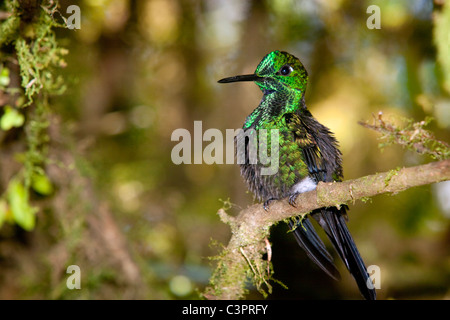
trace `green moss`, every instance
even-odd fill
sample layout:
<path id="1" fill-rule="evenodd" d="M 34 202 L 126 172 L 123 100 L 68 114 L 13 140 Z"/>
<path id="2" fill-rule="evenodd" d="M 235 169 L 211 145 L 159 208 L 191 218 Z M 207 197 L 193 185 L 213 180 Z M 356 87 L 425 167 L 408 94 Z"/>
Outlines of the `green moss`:
<path id="1" fill-rule="evenodd" d="M 2 118 L 2 129 L 6 131 L 14 127 L 21 127 L 25 132 L 25 142 L 26 152 L 15 155 L 15 159 L 22 163 L 23 167 L 14 176 L 14 181 L 18 181 L 28 191 L 36 181 L 46 181 L 50 183 L 45 173 L 45 166 L 47 162 L 47 151 L 50 138 L 47 132 L 51 115 L 49 96 L 62 94 L 66 89 L 62 76 L 58 74 L 58 70 L 66 64 L 63 57 L 69 51 L 59 46 L 54 31 L 54 27 L 65 27 L 53 20 L 53 14 L 57 7 L 57 1 L 45 1 L 36 5 L 11 0 L 6 2 L 2 5 L 12 14 L 0 24 L 0 65 L 4 66 L 11 57 L 18 61 L 20 80 L 20 88 L 9 87 L 9 82 L 3 81 L 2 91 L 14 97 L 14 108 L 12 112 L 17 115 L 13 120 L 10 113 L 5 115 L 10 118 Z M 19 117 L 23 117 L 22 121 L 18 122 Z M 40 191 L 43 191 L 41 183 Z M 6 195 L 2 197 L 9 199 Z M 8 50 L 3 49 L 8 46 Z"/>
<path id="2" fill-rule="evenodd" d="M 248 292 L 249 283 L 252 283 L 261 294 L 265 297 L 272 293 L 272 286 L 270 282 L 277 283 L 284 287 L 287 287 L 279 281 L 273 278 L 273 268 L 270 261 L 263 259 L 263 255 L 268 251 L 266 247 L 266 240 L 269 234 L 269 227 L 258 230 L 246 230 L 246 223 L 231 223 L 230 226 L 232 230 L 233 238 L 227 248 L 223 248 L 220 254 L 210 259 L 218 262 L 210 279 L 209 285 L 203 296 L 210 298 L 228 298 L 239 299 L 244 297 Z M 227 213 L 222 212 L 220 217 L 223 220 L 222 216 Z"/>
<path id="3" fill-rule="evenodd" d="M 67 50 L 59 47 L 54 33 L 53 28 L 59 26 L 45 10 L 41 10 L 38 21 L 30 26 L 27 35 L 18 34 L 14 44 L 20 68 L 21 81 L 21 85 L 27 98 L 27 102 L 24 106 L 30 105 L 38 94 L 62 94 L 66 89 L 62 77 L 56 74 L 56 69 L 67 65 L 62 57 L 67 54 Z"/>
<path id="4" fill-rule="evenodd" d="M 370 202 L 371 204 L 372 200 L 370 197 L 361 197 L 360 200 L 365 203 Z"/>
<path id="5" fill-rule="evenodd" d="M 233 255 L 225 248 L 220 254 L 209 259 L 218 261 L 216 267 L 210 279 L 209 285 L 204 294 L 205 297 L 211 296 L 216 297 L 221 297 L 225 294 L 223 288 L 233 291 L 233 296 L 238 299 L 247 294 L 247 290 L 245 287 L 245 278 L 247 269 L 245 263 L 233 263 L 232 259 Z"/>
<path id="6" fill-rule="evenodd" d="M 7 19 L 0 25 L 0 45 L 6 45 L 10 43 L 10 42 L 14 40 L 18 32 L 20 24 L 20 19 L 16 16 L 12 15 Z"/>
<path id="7" fill-rule="evenodd" d="M 389 171 L 385 179 L 384 178 L 385 186 L 388 186 L 390 181 L 391 180 L 393 176 L 397 176 L 399 171 L 402 168 L 398 167 L 397 168 Z"/>

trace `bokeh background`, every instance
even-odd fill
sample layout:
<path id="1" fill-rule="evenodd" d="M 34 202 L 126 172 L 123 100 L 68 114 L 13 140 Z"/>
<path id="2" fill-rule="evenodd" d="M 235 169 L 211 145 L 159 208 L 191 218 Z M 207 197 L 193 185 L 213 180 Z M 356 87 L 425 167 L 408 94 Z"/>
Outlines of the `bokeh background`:
<path id="1" fill-rule="evenodd" d="M 219 85 L 216 80 L 232 75 L 252 73 L 263 56 L 275 49 L 287 51 L 301 59 L 309 74 L 306 101 L 313 115 L 336 134 L 343 154 L 345 179 L 351 179 L 396 168 L 431 162 L 431 158 L 394 146 L 379 149 L 379 135 L 359 125 L 358 121 L 373 121 L 373 115 L 382 110 L 384 118 L 402 124 L 405 117 L 420 121 L 431 115 L 434 119 L 427 128 L 440 140 L 450 141 L 450 107 L 449 62 L 440 56 L 445 46 L 436 34 L 438 19 L 444 19 L 450 35 L 450 4 L 444 1 L 414 0 L 329 1 L 261 0 L 88 0 L 77 2 L 81 10 L 80 30 L 56 29 L 57 41 L 67 50 L 66 67 L 60 70 L 67 88 L 64 94 L 52 97 L 49 151 L 46 171 L 55 191 L 47 195 L 31 194 L 31 200 L 38 209 L 34 230 L 26 231 L 14 224 L 4 223 L 0 230 L 0 299 L 198 299 L 208 281 L 214 266 L 213 256 L 218 254 L 231 235 L 228 226 L 220 222 L 216 212 L 228 199 L 233 205 L 229 213 L 236 213 L 254 202 L 234 164 L 173 164 L 170 153 L 177 142 L 170 139 L 174 130 L 184 128 L 193 133 L 194 121 L 202 121 L 203 130 L 216 128 L 222 131 L 241 127 L 245 118 L 259 103 L 262 94 L 253 83 Z M 350 205 L 349 228 L 367 265 L 378 265 L 381 272 L 380 299 L 450 299 L 450 186 L 449 182 L 410 189 L 395 195 L 384 195 Z M 282 223 L 273 228 L 271 236 L 275 277 L 286 285 L 288 290 L 275 283 L 271 299 L 360 299 L 356 285 L 336 256 L 336 262 L 343 276 L 339 283 L 331 279 L 309 261 Z M 81 290 L 69 290 L 66 286 L 68 265 L 78 265 L 81 270 Z M 381 11 L 381 29 L 370 29 L 366 26 L 368 5 L 378 5 Z M 73 2 L 61 0 L 59 11 L 67 18 L 66 8 Z M 261 295 L 249 286 L 250 298 L 259 299 Z"/>

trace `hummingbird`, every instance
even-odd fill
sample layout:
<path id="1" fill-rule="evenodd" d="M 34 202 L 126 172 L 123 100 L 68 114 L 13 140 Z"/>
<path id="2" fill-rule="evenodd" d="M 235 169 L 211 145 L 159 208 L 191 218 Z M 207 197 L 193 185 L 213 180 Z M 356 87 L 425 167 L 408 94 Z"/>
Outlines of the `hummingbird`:
<path id="1" fill-rule="evenodd" d="M 342 155 L 338 147 L 338 141 L 330 130 L 315 119 L 307 108 L 305 101 L 305 92 L 308 80 L 307 71 L 298 58 L 286 52 L 277 50 L 269 53 L 261 61 L 253 74 L 241 75 L 220 79 L 218 83 L 228 83 L 242 81 L 254 81 L 263 93 L 261 102 L 246 119 L 243 126 L 243 131 L 252 130 L 257 133 L 262 129 L 269 130 L 278 129 L 278 141 L 270 141 L 266 144 L 278 143 L 279 166 L 276 173 L 269 175 L 261 175 L 261 169 L 265 164 L 249 161 L 249 138 L 245 142 L 245 160 L 240 165 L 240 172 L 249 189 L 259 201 L 264 201 L 264 210 L 268 210 L 271 201 L 288 198 L 289 204 L 296 207 L 295 198 L 301 193 L 314 190 L 320 181 L 325 182 L 341 181 L 343 177 L 342 162 Z M 336 280 L 340 280 L 340 274 L 324 244 L 318 235 L 310 219 L 312 217 L 324 231 L 348 270 L 354 278 L 362 296 L 366 299 L 376 300 L 376 293 L 364 263 L 347 226 L 347 205 L 342 205 L 338 207 L 326 207 L 315 210 L 303 217 L 294 218 L 289 224 L 297 242 L 311 260 L 315 263 L 327 274 Z"/>

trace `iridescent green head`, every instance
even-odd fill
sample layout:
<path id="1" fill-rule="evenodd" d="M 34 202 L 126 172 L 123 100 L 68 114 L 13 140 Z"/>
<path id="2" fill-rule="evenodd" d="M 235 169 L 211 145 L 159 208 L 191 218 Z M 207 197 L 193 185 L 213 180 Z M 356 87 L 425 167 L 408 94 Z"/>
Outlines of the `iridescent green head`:
<path id="1" fill-rule="evenodd" d="M 294 112 L 300 110 L 305 92 L 308 78 L 306 70 L 300 61 L 294 56 L 286 52 L 278 51 L 273 51 L 265 56 L 259 64 L 254 74 L 236 76 L 222 79 L 218 83 L 226 83 L 240 81 L 254 81 L 260 88 L 264 94 L 263 98 L 257 108 L 247 117 L 243 127 L 248 128 L 253 127 L 258 129 L 270 126 L 270 122 L 277 121 L 285 114 Z"/>
<path id="2" fill-rule="evenodd" d="M 303 96 L 306 88 L 308 77 L 306 70 L 298 58 L 286 52 L 277 50 L 266 55 L 259 64 L 254 74 L 248 75 L 243 75 L 226 78 L 218 81 L 221 83 L 226 83 L 240 81 L 255 81 L 255 82 L 265 94 L 287 90 L 293 93 Z"/>

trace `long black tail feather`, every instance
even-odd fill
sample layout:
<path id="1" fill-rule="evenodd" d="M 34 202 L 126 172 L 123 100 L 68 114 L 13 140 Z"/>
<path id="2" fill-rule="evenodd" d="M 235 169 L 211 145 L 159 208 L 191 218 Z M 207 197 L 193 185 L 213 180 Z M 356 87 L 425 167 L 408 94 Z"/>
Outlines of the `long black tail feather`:
<path id="1" fill-rule="evenodd" d="M 318 209 L 311 214 L 325 231 L 336 250 L 355 280 L 361 293 L 365 299 L 372 300 L 376 300 L 376 293 L 374 288 L 369 288 L 368 284 L 372 284 L 365 265 L 361 257 L 347 226 L 345 219 L 346 215 L 346 208 L 337 209 L 336 207 Z"/>
<path id="2" fill-rule="evenodd" d="M 309 258 L 314 262 L 325 272 L 334 279 L 339 280 L 340 276 L 339 272 L 333 263 L 333 259 L 326 249 L 322 241 L 318 236 L 313 226 L 307 217 L 303 219 L 297 219 L 296 223 L 290 221 L 289 226 L 293 232 L 296 239 L 301 248 L 305 251 Z"/>

